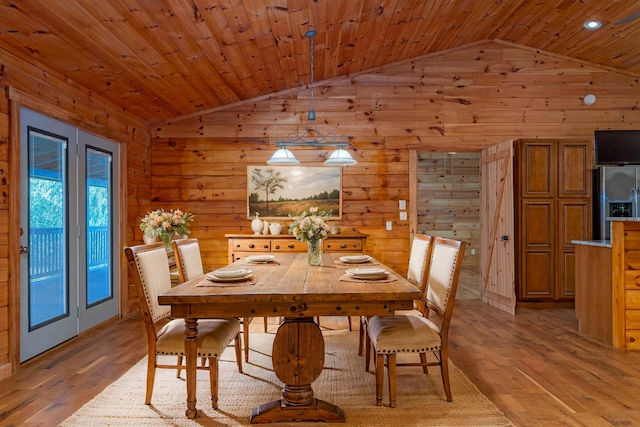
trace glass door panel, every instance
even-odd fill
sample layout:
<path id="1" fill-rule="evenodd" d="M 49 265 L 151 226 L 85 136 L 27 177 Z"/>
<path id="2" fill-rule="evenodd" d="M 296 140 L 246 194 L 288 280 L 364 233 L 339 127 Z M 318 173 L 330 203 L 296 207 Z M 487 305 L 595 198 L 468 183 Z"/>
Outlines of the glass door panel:
<path id="1" fill-rule="evenodd" d="M 69 316 L 69 287 L 67 271 L 67 210 L 65 205 L 67 197 L 66 162 L 67 139 L 59 136 L 47 134 L 37 129 L 29 128 L 29 186 L 28 190 L 29 200 L 29 285 L 28 290 L 29 312 L 29 330 L 33 330 L 63 317 Z"/>
<path id="2" fill-rule="evenodd" d="M 112 227 L 111 216 L 111 155 L 87 146 L 85 159 L 86 169 L 85 185 L 86 183 L 87 248 L 85 260 L 88 269 L 87 280 L 87 289 L 85 301 L 86 307 L 90 307 L 113 297 L 112 264 L 110 259 L 111 249 L 111 231 Z"/>

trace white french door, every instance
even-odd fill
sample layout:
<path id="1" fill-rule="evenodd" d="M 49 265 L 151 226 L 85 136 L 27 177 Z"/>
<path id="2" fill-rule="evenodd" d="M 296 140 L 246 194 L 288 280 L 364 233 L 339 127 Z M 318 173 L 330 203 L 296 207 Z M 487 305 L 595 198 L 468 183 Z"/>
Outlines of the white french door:
<path id="1" fill-rule="evenodd" d="M 118 247 L 117 230 L 119 206 L 117 198 L 119 149 L 117 144 L 81 131 L 74 127 L 23 108 L 20 111 L 21 196 L 20 335 L 20 361 L 25 361 L 118 314 L 119 300 Z"/>

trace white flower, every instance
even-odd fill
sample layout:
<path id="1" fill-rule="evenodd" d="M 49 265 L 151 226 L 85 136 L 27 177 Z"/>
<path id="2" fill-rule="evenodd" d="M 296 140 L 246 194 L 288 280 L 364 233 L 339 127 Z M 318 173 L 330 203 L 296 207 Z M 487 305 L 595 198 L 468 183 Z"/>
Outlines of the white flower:
<path id="1" fill-rule="evenodd" d="M 292 233 L 299 241 L 315 241 L 326 238 L 330 227 L 325 222 L 325 218 L 330 218 L 331 212 L 318 211 L 318 207 L 311 207 L 308 211 L 304 211 L 300 216 L 292 217 L 293 223 L 290 227 Z"/>

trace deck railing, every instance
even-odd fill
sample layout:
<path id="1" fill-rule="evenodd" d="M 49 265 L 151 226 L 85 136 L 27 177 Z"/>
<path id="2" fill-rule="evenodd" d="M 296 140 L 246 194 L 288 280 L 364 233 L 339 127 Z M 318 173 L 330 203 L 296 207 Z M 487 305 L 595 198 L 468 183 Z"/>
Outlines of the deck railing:
<path id="1" fill-rule="evenodd" d="M 31 280 L 58 275 L 64 271 L 65 253 L 59 249 L 64 247 L 63 242 L 64 237 L 62 228 L 30 228 L 30 237 L 29 253 L 30 261 L 30 274 Z M 87 252 L 89 254 L 88 265 L 89 269 L 108 265 L 110 253 L 110 249 L 108 227 L 90 227 L 88 231 Z"/>

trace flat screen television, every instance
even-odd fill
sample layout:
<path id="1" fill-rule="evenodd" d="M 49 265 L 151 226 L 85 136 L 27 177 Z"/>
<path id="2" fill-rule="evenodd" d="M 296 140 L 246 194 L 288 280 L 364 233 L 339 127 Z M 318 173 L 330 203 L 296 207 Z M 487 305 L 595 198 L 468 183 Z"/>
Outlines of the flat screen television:
<path id="1" fill-rule="evenodd" d="M 596 130 L 594 133 L 596 160 L 596 165 L 640 165 L 640 130 Z"/>

